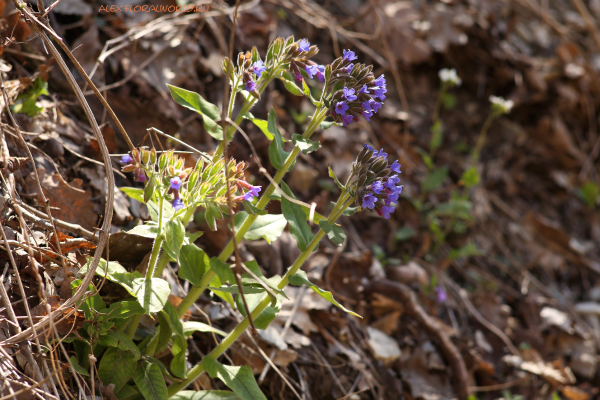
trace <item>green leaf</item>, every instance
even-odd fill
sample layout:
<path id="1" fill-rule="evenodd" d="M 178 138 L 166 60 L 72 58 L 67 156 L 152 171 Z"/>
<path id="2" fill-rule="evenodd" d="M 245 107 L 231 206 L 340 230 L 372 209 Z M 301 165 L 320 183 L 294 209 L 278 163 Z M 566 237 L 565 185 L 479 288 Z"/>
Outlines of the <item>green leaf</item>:
<path id="1" fill-rule="evenodd" d="M 143 314 L 144 310 L 137 301 L 133 300 L 122 301 L 113 303 L 109 308 L 103 311 L 106 314 L 108 314 L 108 318 L 113 319 L 129 318 L 134 315 L 139 314 Z"/>
<path id="2" fill-rule="evenodd" d="M 146 224 L 142 225 L 138 225 L 136 226 L 132 229 L 126 232 L 128 234 L 154 239 L 155 239 L 158 233 L 158 226 L 156 225 L 151 225 Z"/>
<path id="3" fill-rule="evenodd" d="M 188 337 L 192 335 L 195 331 L 204 332 L 213 332 L 221 336 L 227 336 L 227 333 L 223 331 L 201 322 L 195 321 L 183 321 L 183 327 L 184 337 Z"/>
<path id="4" fill-rule="evenodd" d="M 270 323 L 275 319 L 281 308 L 282 302 L 282 296 L 278 294 L 274 305 L 269 305 L 253 320 L 254 324 L 257 329 L 267 329 Z M 250 310 L 254 310 L 257 305 L 265 298 L 266 294 L 249 294 L 244 296 Z M 239 294 L 236 298 L 236 305 L 241 314 L 245 317 L 247 316 L 245 307 Z"/>
<path id="5" fill-rule="evenodd" d="M 600 194 L 600 187 L 593 182 L 588 182 L 583 185 L 576 191 L 576 195 L 589 207 L 594 207 Z"/>
<path id="6" fill-rule="evenodd" d="M 333 178 L 337 186 L 341 189 L 343 189 L 345 186 L 341 184 L 341 183 L 337 177 L 334 172 L 328 164 L 328 172 L 330 177 Z"/>
<path id="7" fill-rule="evenodd" d="M 168 400 L 168 393 L 165 380 L 158 365 L 144 360 L 140 362 L 133 376 L 133 379 L 136 385 L 146 400 Z"/>
<path id="8" fill-rule="evenodd" d="M 163 311 L 166 312 L 169 317 L 171 326 L 173 330 L 173 333 L 183 338 L 184 336 L 183 325 L 178 315 L 175 307 L 170 302 L 166 302 L 165 306 Z"/>
<path id="9" fill-rule="evenodd" d="M 205 129 L 212 137 L 218 140 L 223 140 L 223 131 L 221 126 L 216 121 L 220 119 L 219 111 L 217 106 L 207 101 L 197 93 L 193 92 L 167 84 L 175 101 L 182 106 L 197 112 L 202 115 Z"/>
<path id="10" fill-rule="evenodd" d="M 273 140 L 274 139 L 274 135 L 270 132 L 269 131 L 268 126 L 268 122 L 264 120 L 256 118 L 249 118 L 249 120 L 253 122 L 263 133 L 269 140 Z"/>
<path id="11" fill-rule="evenodd" d="M 109 347 L 103 354 L 98 367 L 98 376 L 105 386 L 111 383 L 115 384 L 114 392 L 118 392 L 121 388 L 131 377 L 133 375 L 136 368 L 136 360 L 131 352 L 119 350 L 118 348 L 113 347 Z"/>
<path id="12" fill-rule="evenodd" d="M 320 128 L 323 130 L 326 130 L 330 128 L 330 127 L 335 125 L 336 126 L 340 126 L 340 124 L 334 121 L 324 121 L 320 124 Z"/>
<path id="13" fill-rule="evenodd" d="M 213 293 L 224 300 L 231 305 L 232 308 L 236 307 L 235 306 L 234 302 L 233 297 L 230 293 L 222 292 L 211 292 Z M 216 287 L 220 287 L 222 286 L 222 282 L 218 275 L 215 275 L 211 281 L 209 286 Z"/>
<path id="14" fill-rule="evenodd" d="M 131 339 L 123 332 L 107 332 L 107 334 L 99 337 L 98 344 L 108 347 L 115 347 L 122 351 L 132 353 L 135 362 L 140 358 L 140 351 Z"/>
<path id="15" fill-rule="evenodd" d="M 421 184 L 421 189 L 425 192 L 429 192 L 434 190 L 438 188 L 443 182 L 447 176 L 448 172 L 448 166 L 444 166 L 429 172 L 424 179 Z"/>
<path id="16" fill-rule="evenodd" d="M 78 374 L 86 376 L 90 376 L 89 372 L 79 364 L 76 357 L 72 356 L 71 355 L 70 360 L 71 364 L 73 368 Z"/>
<path id="17" fill-rule="evenodd" d="M 135 296 L 133 285 L 133 280 L 144 277 L 139 272 L 135 271 L 130 273 L 122 266 L 116 262 L 109 262 L 107 267 L 105 260 L 101 259 L 95 271 L 95 274 L 104 277 L 106 273 L 107 279 L 120 285 L 128 291 L 133 296 Z M 88 257 L 88 262 L 79 271 L 77 277 L 83 277 L 88 271 L 92 258 Z"/>
<path id="18" fill-rule="evenodd" d="M 363 318 L 357 314 L 352 311 L 347 309 L 336 301 L 331 293 L 320 288 L 309 281 L 307 277 L 306 272 L 299 270 L 294 275 L 290 276 L 289 281 L 291 285 L 300 286 L 304 284 L 305 285 L 310 288 L 316 293 L 323 298 L 346 312 L 358 317 Z"/>
<path id="19" fill-rule="evenodd" d="M 238 400 L 241 398 L 233 392 L 227 391 L 193 391 L 185 390 L 179 392 L 170 398 L 170 400 Z"/>
<path id="20" fill-rule="evenodd" d="M 189 233 L 185 232 L 185 236 L 183 244 L 186 245 L 192 244 L 200 237 L 205 233 L 202 231 L 197 231 L 199 232 Z"/>
<path id="21" fill-rule="evenodd" d="M 449 254 L 448 259 L 452 260 L 465 257 L 474 256 L 480 255 L 481 253 L 472 241 L 470 241 L 465 245 L 458 249 L 452 249 Z"/>
<path id="22" fill-rule="evenodd" d="M 35 117 L 40 112 L 44 110 L 41 102 L 37 102 L 39 96 L 49 94 L 47 90 L 48 82 L 42 80 L 40 76 L 38 76 L 31 87 L 26 92 L 19 94 L 15 100 L 15 104 L 11 106 L 11 110 L 15 113 L 25 113 L 31 117 Z"/>
<path id="23" fill-rule="evenodd" d="M 303 92 L 302 91 L 293 81 L 286 79 L 282 77 L 278 77 L 283 81 L 285 87 L 288 91 L 294 95 L 299 96 L 303 96 Z"/>
<path id="24" fill-rule="evenodd" d="M 144 189 L 138 188 L 127 187 L 123 187 L 119 189 L 131 198 L 136 200 L 142 203 L 145 203 L 144 198 Z"/>
<path id="25" fill-rule="evenodd" d="M 292 142 L 294 146 L 298 147 L 303 154 L 309 154 L 309 153 L 317 150 L 321 147 L 321 143 L 317 141 L 313 141 L 303 138 L 303 136 L 299 134 L 292 134 Z"/>
<path id="26" fill-rule="evenodd" d="M 115 392 L 115 396 L 120 400 L 121 399 L 126 399 L 135 396 L 140 392 L 133 387 L 133 386 L 125 384 L 119 392 Z"/>
<path id="27" fill-rule="evenodd" d="M 159 211 L 159 207 L 157 203 L 153 201 L 149 201 L 147 204 L 148 210 L 152 221 L 158 224 Z M 163 221 L 170 220 L 174 215 L 175 210 L 170 203 L 165 201 L 163 204 Z"/>
<path id="28" fill-rule="evenodd" d="M 170 316 L 164 310 L 156 314 L 158 316 L 160 329 L 158 343 L 156 347 L 156 351 L 160 351 L 169 341 L 172 335 L 172 330 Z"/>
<path id="29" fill-rule="evenodd" d="M 462 182 L 466 188 L 470 188 L 475 186 L 479 183 L 480 179 L 480 177 L 476 167 L 475 166 L 471 166 L 471 167 L 463 172 L 461 179 Z"/>
<path id="30" fill-rule="evenodd" d="M 230 266 L 220 260 L 216 257 L 212 257 L 210 260 L 210 268 L 216 273 L 219 278 L 221 282 L 226 282 L 231 284 L 235 286 L 236 282 L 235 276 Z"/>
<path id="31" fill-rule="evenodd" d="M 170 257 L 175 260 L 179 260 L 180 249 L 183 244 L 185 235 L 185 228 L 179 219 L 174 219 L 167 221 L 164 234 L 165 236 L 165 244 L 166 242 L 165 250 Z"/>
<path id="32" fill-rule="evenodd" d="M 308 244 L 312 241 L 314 237 L 308 224 L 306 215 L 302 209 L 298 204 L 293 203 L 282 197 L 281 200 L 281 204 L 283 215 L 289 223 L 290 231 L 291 234 L 297 242 L 298 247 L 303 253 L 308 248 Z"/>
<path id="33" fill-rule="evenodd" d="M 420 148 L 416 148 L 416 151 L 419 153 L 423 160 L 428 170 L 432 170 L 434 166 L 433 161 L 429 154 L 422 149 Z"/>
<path id="34" fill-rule="evenodd" d="M 181 248 L 179 260 L 180 266 L 178 273 L 179 277 L 187 280 L 195 286 L 199 286 L 201 279 L 210 265 L 210 259 L 203 250 L 193 244 L 185 245 Z"/>
<path id="35" fill-rule="evenodd" d="M 407 240 L 412 238 L 416 236 L 416 231 L 411 227 L 405 227 L 398 229 L 394 235 L 394 242 L 399 242 Z"/>
<path id="36" fill-rule="evenodd" d="M 170 364 L 170 368 L 174 376 L 181 378 L 185 378 L 187 375 L 186 357 L 187 343 L 186 339 L 180 336 L 174 336 L 172 350 L 173 358 Z"/>
<path id="37" fill-rule="evenodd" d="M 455 95 L 451 93 L 446 93 L 442 96 L 442 100 L 444 107 L 448 110 L 452 110 L 456 105 L 457 100 Z"/>
<path id="38" fill-rule="evenodd" d="M 283 139 L 276 125 L 276 112 L 272 107 L 268 116 L 268 131 L 273 135 L 274 139 L 269 146 L 268 152 L 271 163 L 278 171 L 282 169 L 289 154 L 289 152 L 284 151 L 283 146 Z"/>
<path id="39" fill-rule="evenodd" d="M 431 128 L 432 136 L 430 143 L 430 149 L 433 153 L 434 152 L 441 146 L 443 140 L 443 136 L 444 128 L 442 123 L 441 120 L 437 120 Z"/>
<path id="40" fill-rule="evenodd" d="M 329 223 L 328 221 L 320 221 L 319 223 L 320 227 L 324 230 L 330 240 L 334 243 L 338 245 L 342 245 L 346 237 L 345 233 L 338 225 Z"/>
<path id="41" fill-rule="evenodd" d="M 238 367 L 230 366 L 225 366 L 207 355 L 202 361 L 205 370 L 211 378 L 218 378 L 237 394 L 243 400 L 268 400 L 260 389 L 249 366 Z"/>
<path id="42" fill-rule="evenodd" d="M 249 240 L 255 240 L 263 238 L 269 243 L 277 239 L 281 235 L 287 224 L 285 217 L 281 214 L 268 214 L 266 215 L 259 215 L 244 236 L 244 239 Z"/>
<path id="43" fill-rule="evenodd" d="M 138 278 L 133 280 L 133 288 L 134 294 L 142 307 L 143 307 L 147 314 L 157 312 L 163 309 L 170 293 L 170 286 L 164 279 L 154 277 L 152 278 Z"/>

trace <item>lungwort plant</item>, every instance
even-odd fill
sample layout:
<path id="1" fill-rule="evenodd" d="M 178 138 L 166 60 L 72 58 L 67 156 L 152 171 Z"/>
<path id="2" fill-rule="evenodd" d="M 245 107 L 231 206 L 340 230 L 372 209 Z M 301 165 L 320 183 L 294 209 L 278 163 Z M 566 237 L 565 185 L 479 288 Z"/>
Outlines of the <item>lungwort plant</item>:
<path id="1" fill-rule="evenodd" d="M 386 92 L 386 78 L 373 76 L 372 66 L 352 62 L 358 57 L 349 50 L 329 65 L 318 65 L 310 60 L 319 50 L 305 39 L 298 41 L 292 38 L 273 40 L 263 61 L 256 50 L 239 54 L 235 65 L 227 57 L 222 64 L 232 88 L 225 119 L 220 118 L 218 108 L 196 93 L 170 86 L 171 94 L 177 103 L 201 114 L 206 131 L 220 143 L 212 156 L 201 154 L 195 165 L 189 166 L 172 151 L 161 152 L 146 148 L 135 149 L 121 158 L 122 170 L 133 174 L 134 180 L 143 183 L 144 188 L 121 188 L 127 195 L 147 205 L 152 220 L 127 232 L 154 240 L 146 272 L 129 272 L 116 262 L 101 262 L 95 273 L 123 287 L 131 297 L 107 306 L 98 294 L 86 300 L 81 306 L 88 320 L 75 342 L 77 356 L 70 359 L 75 368 L 83 373 L 90 369 L 90 360 L 97 362 L 98 377 L 104 386 L 113 384 L 117 399 L 166 399 L 177 394 L 178 399 L 207 395 L 212 399 L 265 399 L 256 382 L 249 366 L 225 366 L 218 359 L 247 328 L 266 329 L 280 311 L 286 285 L 305 285 L 334 305 L 356 316 L 336 301 L 331 293 L 312 284 L 300 268 L 325 236 L 340 246 L 346 237 L 336 220 L 359 210 L 368 210 L 388 219 L 401 192 L 398 161 L 391 162 L 383 151 L 364 145 L 359 153 L 346 182 L 342 184 L 330 168 L 329 174 L 341 191 L 328 216 L 321 215 L 297 199 L 282 178 L 292 168 L 299 152 L 306 154 L 320 149 L 320 143 L 310 139 L 318 128 L 326 129 L 333 124 L 348 125 L 363 117 L 368 119 L 381 108 Z M 271 110 L 266 121 L 254 117 L 250 112 L 265 89 L 275 79 L 279 79 L 292 94 L 307 97 L 316 108 L 303 134 L 292 134 L 293 150 L 284 150 L 285 141 L 277 127 L 275 110 Z M 271 184 L 264 189 L 246 181 L 244 172 L 249 164 L 228 158 L 225 151 L 227 141 L 231 139 L 245 118 L 256 124 L 271 141 L 268 152 L 271 164 L 278 171 L 274 177 L 267 176 Z M 244 262 L 233 255 L 240 240 L 277 239 L 287 225 L 301 253 L 283 276 L 265 277 L 256 261 Z M 199 322 L 181 320 L 184 314 L 207 289 L 244 315 L 240 322 L 229 334 Z M 210 257 L 194 243 L 201 233 L 188 234 L 185 228 L 198 210 L 202 211 L 211 230 L 217 229 L 217 220 L 233 217 L 234 236 L 217 257 Z M 190 368 L 187 358 L 187 340 L 194 331 L 213 332 L 223 337 L 219 344 L 196 365 Z M 177 308 L 167 301 L 171 286 L 160 276 L 170 262 L 178 264 L 178 278 L 189 281 L 190 290 Z M 182 390 L 204 372 L 221 380 L 235 393 L 220 391 L 201 393 Z M 141 328 L 140 319 L 144 314 L 152 316 L 159 322 L 153 329 Z M 265 208 L 271 200 L 280 201 L 282 214 L 268 214 Z M 155 357 L 167 348 L 173 356 L 170 365 L 165 365 Z M 309 79 L 321 90 L 315 99 L 307 83 Z M 244 102 L 233 120 L 234 105 L 237 98 Z M 318 224 L 318 231 L 309 225 L 309 219 Z"/>

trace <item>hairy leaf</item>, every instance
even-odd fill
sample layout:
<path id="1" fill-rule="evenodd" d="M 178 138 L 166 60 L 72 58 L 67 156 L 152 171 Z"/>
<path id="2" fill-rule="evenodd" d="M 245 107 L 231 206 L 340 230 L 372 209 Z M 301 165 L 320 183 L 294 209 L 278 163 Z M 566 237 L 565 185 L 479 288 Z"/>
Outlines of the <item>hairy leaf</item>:
<path id="1" fill-rule="evenodd" d="M 277 170 L 281 170 L 290 152 L 286 152 L 283 148 L 283 139 L 276 125 L 276 112 L 272 107 L 268 116 L 268 130 L 274 137 L 274 139 L 269 146 L 268 152 L 271 163 Z"/>
<path id="2" fill-rule="evenodd" d="M 333 297 L 331 293 L 320 288 L 309 281 L 307 277 L 306 272 L 299 270 L 294 275 L 290 276 L 289 281 L 291 285 L 299 286 L 304 284 L 310 288 L 316 293 L 328 301 L 346 312 L 358 317 L 362 318 L 361 316 L 346 308 L 337 302 Z"/>
<path id="3" fill-rule="evenodd" d="M 321 143 L 318 141 L 312 141 L 308 139 L 305 139 L 302 135 L 298 134 L 292 134 L 292 143 L 297 147 L 298 147 L 303 154 L 309 154 L 309 153 L 317 150 L 321 147 Z"/>
<path id="4" fill-rule="evenodd" d="M 185 245 L 181 248 L 179 260 L 180 266 L 178 273 L 179 277 L 187 280 L 195 286 L 199 286 L 201 279 L 210 265 L 210 259 L 203 250 L 193 244 Z"/>
<path id="5" fill-rule="evenodd" d="M 249 366 L 238 367 L 230 366 L 225 366 L 207 355 L 202 362 L 205 370 L 211 378 L 218 378 L 226 384 L 231 389 L 243 400 L 268 400 L 260 389 Z"/>
<path id="6" fill-rule="evenodd" d="M 163 309 L 170 293 L 170 286 L 164 279 L 154 277 L 152 278 L 138 278 L 133 281 L 133 286 L 134 294 L 142 307 L 143 307 L 147 314 L 157 312 Z"/>
<path id="7" fill-rule="evenodd" d="M 138 366 L 133 376 L 133 379 L 140 391 L 146 400 L 168 400 L 168 393 L 165 380 L 162 374 L 159 366 L 153 363 L 144 360 L 139 362 Z"/>
<path id="8" fill-rule="evenodd" d="M 118 392 L 121 388 L 131 377 L 133 375 L 136 368 L 136 360 L 132 352 L 119 350 L 118 348 L 110 347 L 104 353 L 100 361 L 98 369 L 98 374 L 101 381 L 106 385 L 111 383 L 115 384 L 114 392 Z"/>
<path id="9" fill-rule="evenodd" d="M 225 336 L 228 334 L 223 331 L 201 322 L 195 321 L 184 321 L 183 324 L 184 337 L 188 337 L 196 331 L 203 332 L 213 332 L 221 336 Z"/>
<path id="10" fill-rule="evenodd" d="M 99 336 L 98 344 L 109 347 L 115 347 L 122 351 L 129 352 L 133 355 L 135 362 L 140 358 L 140 351 L 131 339 L 123 332 L 107 332 L 106 335 Z"/>
<path id="11" fill-rule="evenodd" d="M 164 233 L 165 237 L 165 242 L 166 244 L 165 249 L 171 258 L 175 260 L 179 259 L 180 250 L 182 245 L 184 241 L 185 233 L 185 228 L 178 218 L 177 219 L 169 220 L 166 224 Z"/>
<path id="12" fill-rule="evenodd" d="M 335 224 L 333 224 L 327 221 L 320 221 L 319 224 L 325 232 L 330 240 L 334 243 L 338 245 L 342 245 L 346 237 L 346 236 L 342 228 Z"/>
<path id="13" fill-rule="evenodd" d="M 223 131 L 221 126 L 216 121 L 220 119 L 219 111 L 217 106 L 207 101 L 197 93 L 193 92 L 167 84 L 175 101 L 179 104 L 187 108 L 197 112 L 202 115 L 205 129 L 212 137 L 218 140 L 223 140 Z"/>

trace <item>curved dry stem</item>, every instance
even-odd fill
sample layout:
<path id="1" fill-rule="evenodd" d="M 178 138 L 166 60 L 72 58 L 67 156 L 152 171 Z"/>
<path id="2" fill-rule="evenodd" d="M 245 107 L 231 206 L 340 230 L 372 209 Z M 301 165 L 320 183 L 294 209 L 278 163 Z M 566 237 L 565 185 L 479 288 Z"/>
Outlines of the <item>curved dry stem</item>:
<path id="1" fill-rule="evenodd" d="M 94 116 L 81 90 L 57 49 L 46 34 L 46 30 L 62 44 L 62 40 L 49 28 L 39 22 L 25 4 L 17 0 L 13 0 L 16 6 L 33 22 L 32 27 L 42 39 L 46 47 L 50 51 L 69 82 L 82 106 L 97 140 L 99 144 L 105 167 L 108 184 L 108 189 L 104 217 L 96 250 L 88 272 L 73 297 L 37 324 L 14 336 L 4 341 L 0 345 L 14 344 L 30 338 L 34 332 L 45 329 L 57 316 L 61 316 L 65 310 L 76 305 L 84 296 L 97 268 L 108 240 L 112 220 L 115 182 L 109 152 Z M 64 49 L 71 58 L 73 57 L 68 49 Z"/>

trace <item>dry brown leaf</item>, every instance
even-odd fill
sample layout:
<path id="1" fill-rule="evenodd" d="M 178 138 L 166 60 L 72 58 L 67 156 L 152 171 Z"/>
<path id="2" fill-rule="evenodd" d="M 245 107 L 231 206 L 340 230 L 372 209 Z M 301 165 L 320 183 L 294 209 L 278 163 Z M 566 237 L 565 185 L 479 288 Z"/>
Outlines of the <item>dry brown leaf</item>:
<path id="1" fill-rule="evenodd" d="M 94 205 L 91 201 L 91 194 L 87 192 L 81 192 L 73 189 L 62 182 L 57 174 L 45 175 L 42 181 L 42 186 L 45 194 L 49 201 L 51 207 L 56 207 L 53 210 L 53 216 L 67 222 L 78 224 L 89 230 L 93 229 L 96 224 L 97 214 L 94 210 Z M 75 179 L 70 184 L 77 188 L 81 188 L 83 181 L 80 179 Z M 41 196 L 38 196 L 40 203 L 42 202 Z"/>

